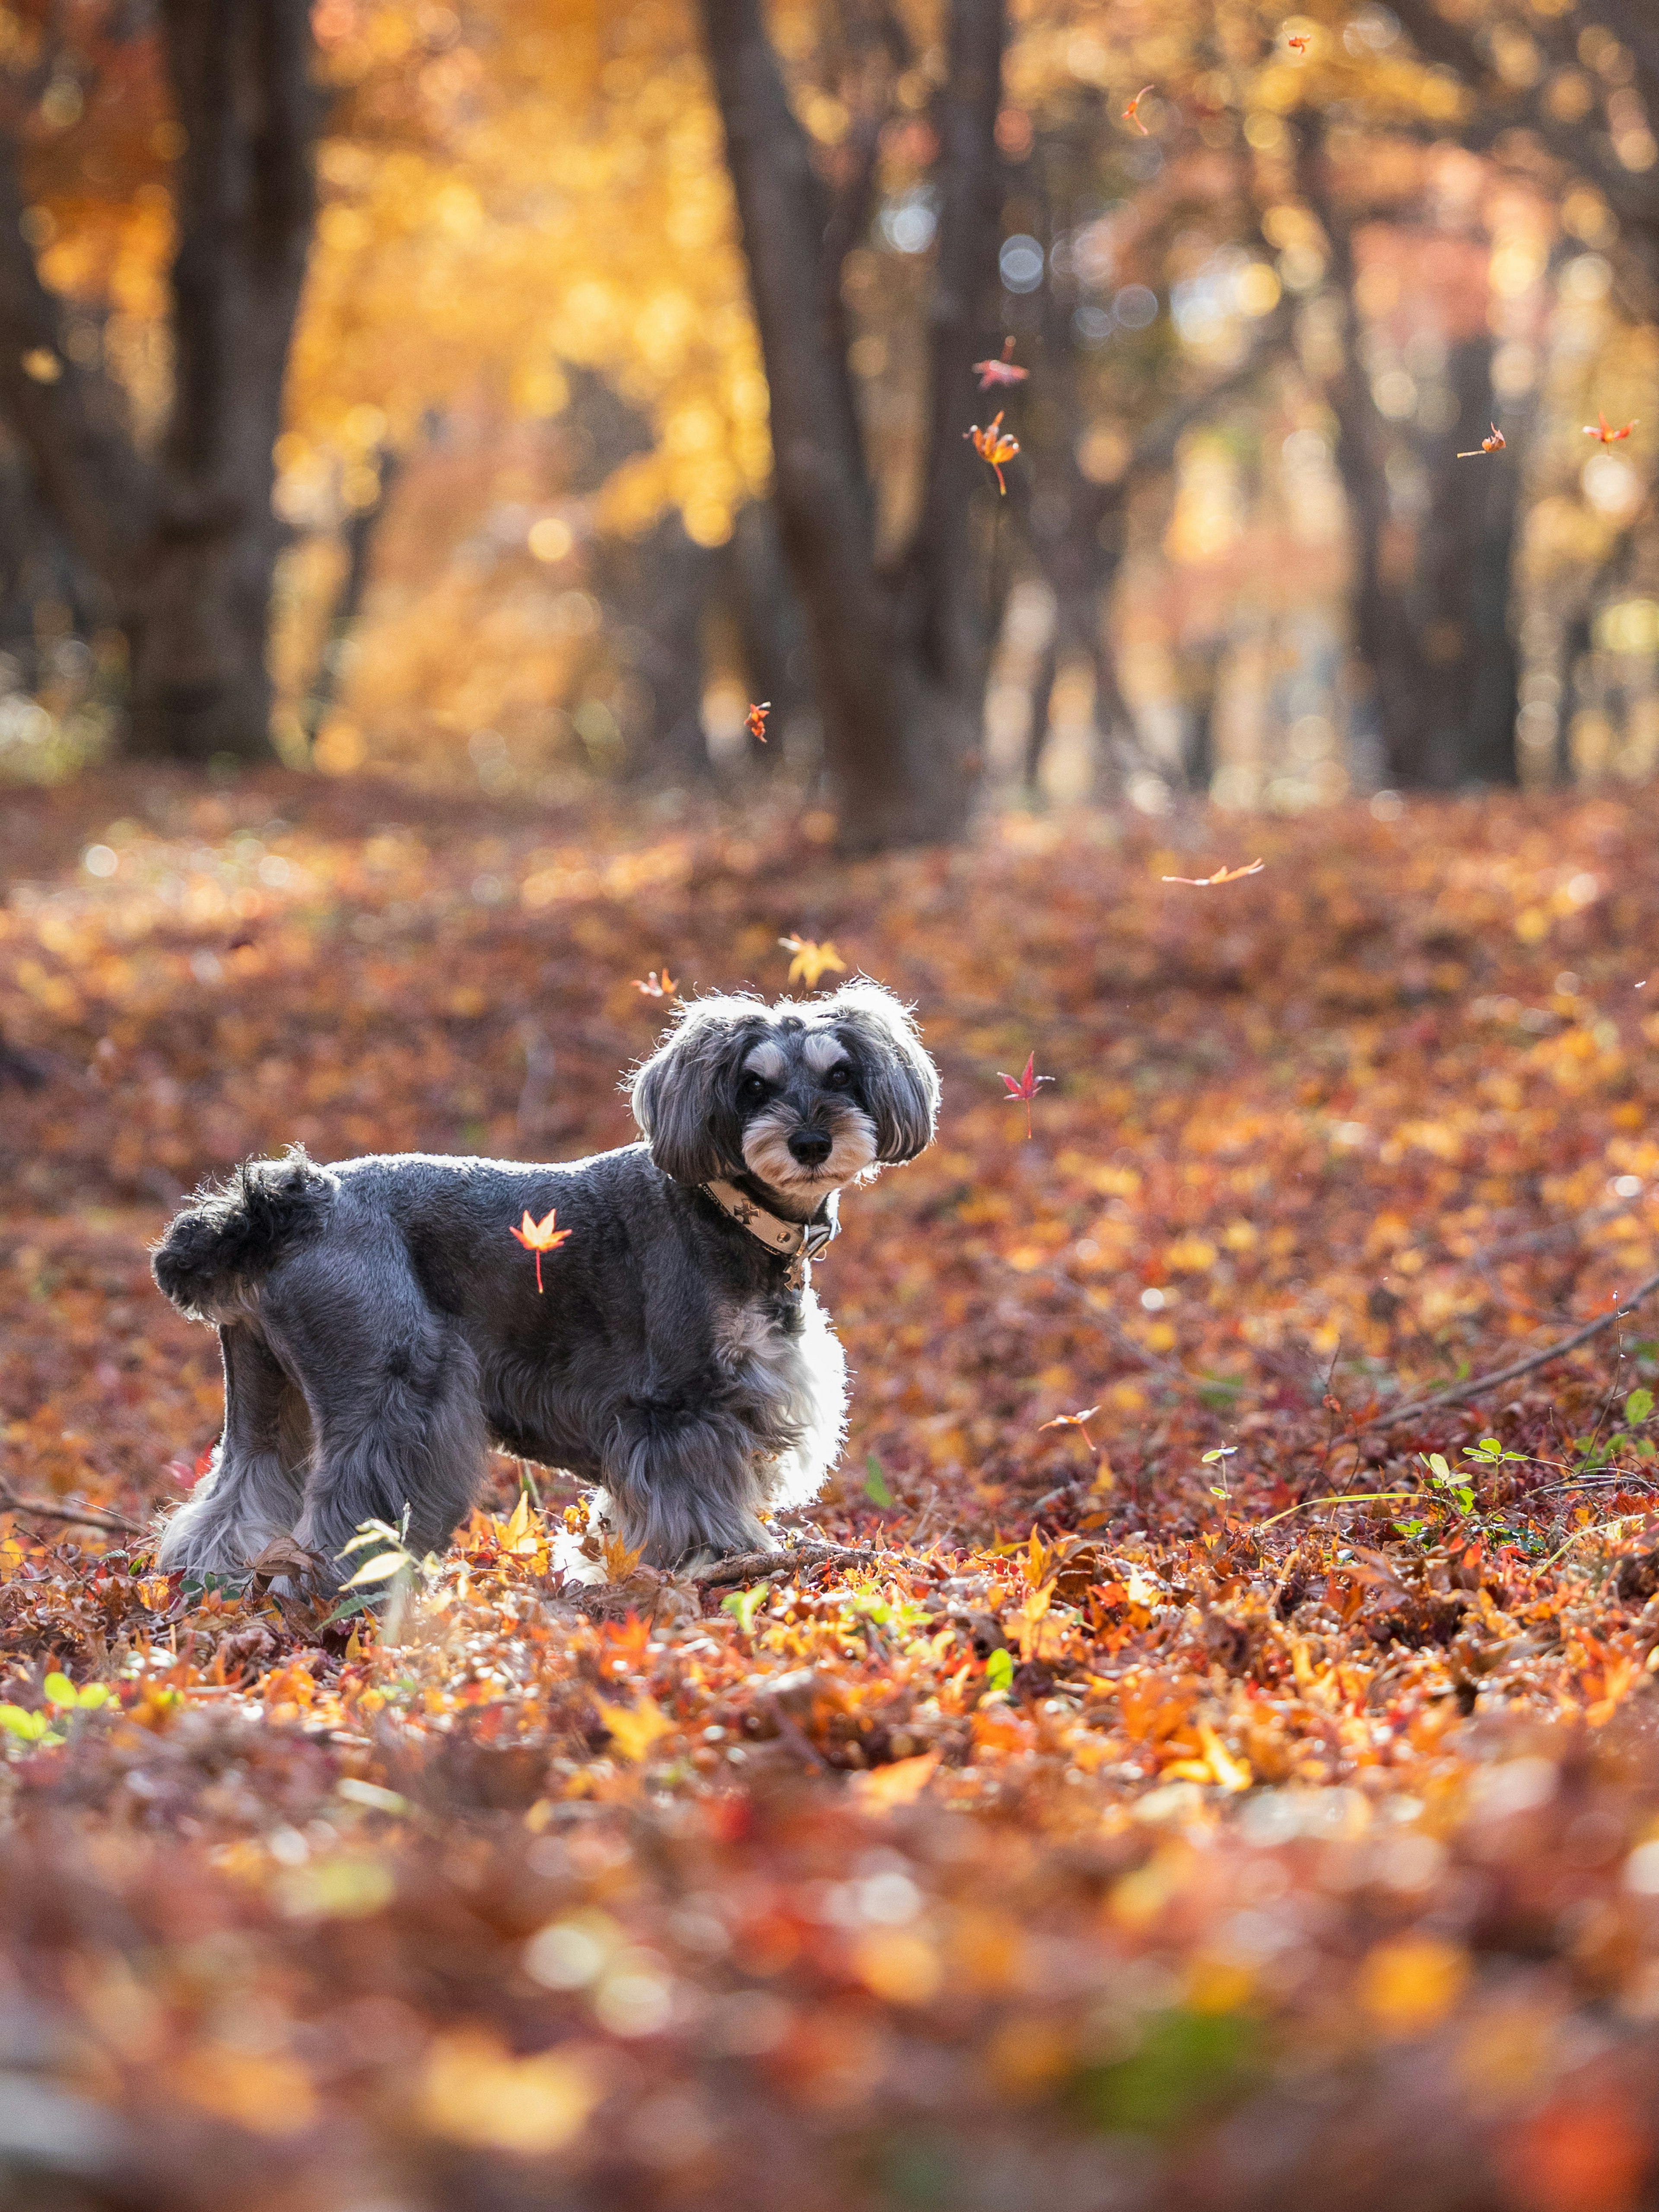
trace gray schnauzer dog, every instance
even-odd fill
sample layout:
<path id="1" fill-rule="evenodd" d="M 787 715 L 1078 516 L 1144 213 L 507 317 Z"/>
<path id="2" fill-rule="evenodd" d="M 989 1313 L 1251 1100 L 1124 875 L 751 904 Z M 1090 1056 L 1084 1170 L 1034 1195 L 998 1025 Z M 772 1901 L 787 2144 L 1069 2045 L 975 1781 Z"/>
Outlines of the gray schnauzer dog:
<path id="1" fill-rule="evenodd" d="M 808 1261 L 836 1232 L 837 1193 L 923 1151 L 933 1136 L 939 1081 L 908 1012 L 880 985 L 860 981 L 805 1003 L 722 995 L 692 1001 L 631 1082 L 631 1104 L 644 1142 L 562 1165 L 422 1155 L 375 1156 L 324 1167 L 295 1147 L 283 1160 L 246 1162 L 225 1188 L 204 1191 L 174 1220 L 152 1255 L 156 1282 L 180 1310 L 219 1328 L 225 1372 L 225 1426 L 210 1468 L 163 1531 L 161 1568 L 238 1576 L 279 1535 L 315 1555 L 319 1584 L 338 1582 L 342 1549 L 367 1519 L 408 1520 L 415 1551 L 442 1548 L 475 1501 L 490 1444 L 597 1485 L 598 1516 L 660 1568 L 768 1546 L 759 1510 L 799 1505 L 816 1493 L 842 1443 L 847 1385 L 843 1354 L 810 1286 Z M 545 1296 L 511 1225 L 554 1211 L 570 1240 L 544 1259 Z"/>

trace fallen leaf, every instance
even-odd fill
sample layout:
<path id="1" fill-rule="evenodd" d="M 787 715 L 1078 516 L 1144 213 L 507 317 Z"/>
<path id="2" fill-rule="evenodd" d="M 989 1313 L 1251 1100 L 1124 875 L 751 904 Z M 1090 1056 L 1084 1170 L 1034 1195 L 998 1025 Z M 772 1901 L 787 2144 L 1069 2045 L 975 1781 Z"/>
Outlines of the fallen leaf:
<path id="1" fill-rule="evenodd" d="M 884 1765 L 851 1778 L 850 1792 L 867 1810 L 887 1812 L 915 1803 L 941 1762 L 939 1752 L 932 1751 Z"/>

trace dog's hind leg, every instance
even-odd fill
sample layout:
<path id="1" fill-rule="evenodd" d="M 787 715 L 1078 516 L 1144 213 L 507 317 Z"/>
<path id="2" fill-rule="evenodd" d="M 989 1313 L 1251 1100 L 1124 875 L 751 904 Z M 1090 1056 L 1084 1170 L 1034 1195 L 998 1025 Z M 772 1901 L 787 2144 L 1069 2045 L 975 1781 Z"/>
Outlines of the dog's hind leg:
<path id="1" fill-rule="evenodd" d="M 300 1514 L 310 1439 L 303 1399 L 275 1357 L 256 1323 L 242 1321 L 220 1327 L 225 1377 L 225 1423 L 211 1465 L 186 1503 L 174 1513 L 163 1531 L 156 1559 L 161 1570 L 240 1576 L 275 1536 L 289 1533 Z"/>
<path id="2" fill-rule="evenodd" d="M 344 1579 L 353 1562 L 341 1563 L 341 1553 L 366 1522 L 375 1518 L 396 1527 L 408 1508 L 408 1546 L 417 1555 L 442 1549 L 476 1499 L 483 1473 L 487 1444 L 474 1356 L 460 1334 L 428 1315 L 381 1338 L 356 1334 L 349 1322 L 335 1329 L 325 1368 L 307 1363 L 307 1391 L 316 1442 L 295 1540 L 326 1561 L 322 1580 Z"/>

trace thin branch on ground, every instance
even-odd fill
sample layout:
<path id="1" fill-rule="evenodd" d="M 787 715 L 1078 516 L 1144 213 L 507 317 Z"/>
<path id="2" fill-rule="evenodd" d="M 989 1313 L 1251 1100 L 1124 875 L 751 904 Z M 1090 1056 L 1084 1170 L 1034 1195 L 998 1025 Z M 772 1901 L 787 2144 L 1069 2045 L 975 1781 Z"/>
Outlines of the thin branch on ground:
<path id="1" fill-rule="evenodd" d="M 1659 1273 L 1646 1279 L 1612 1310 L 1564 1339 L 1492 1374 L 1471 1378 L 1423 1399 L 1360 1421 L 1350 1435 L 1389 1430 L 1425 1413 L 1455 1406 L 1493 1390 L 1560 1358 L 1613 1325 L 1659 1290 Z"/>
<path id="2" fill-rule="evenodd" d="M 137 1534 L 143 1533 L 142 1525 L 114 1511 L 72 1507 L 43 1500 L 21 1497 L 0 1485 L 0 1510 L 16 1512 L 80 1526 L 86 1526 L 114 1534 Z"/>
<path id="3" fill-rule="evenodd" d="M 690 1571 L 686 1579 L 705 1589 L 746 1581 L 770 1580 L 803 1567 L 827 1567 L 839 1570 L 848 1566 L 874 1565 L 883 1559 L 899 1555 L 872 1548 L 807 1543 L 780 1551 L 757 1551 L 732 1556 Z"/>

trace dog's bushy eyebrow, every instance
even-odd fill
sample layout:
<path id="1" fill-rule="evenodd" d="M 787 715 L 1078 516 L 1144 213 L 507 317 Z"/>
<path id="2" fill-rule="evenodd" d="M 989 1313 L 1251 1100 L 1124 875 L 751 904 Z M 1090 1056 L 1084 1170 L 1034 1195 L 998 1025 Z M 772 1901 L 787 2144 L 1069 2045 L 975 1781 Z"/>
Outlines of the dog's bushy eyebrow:
<path id="1" fill-rule="evenodd" d="M 886 1164 L 912 1159 L 932 1141 L 939 1100 L 939 1074 L 921 1043 L 915 1018 L 894 994 L 868 978 L 858 978 L 814 1005 L 813 1012 L 834 1028 L 857 1060 L 865 1102 L 878 1127 L 878 1158 Z"/>
<path id="2" fill-rule="evenodd" d="M 763 1039 L 747 1054 L 744 1062 L 744 1070 L 775 1081 L 786 1073 L 787 1063 L 786 1056 L 781 1048 L 769 1040 Z"/>
<path id="3" fill-rule="evenodd" d="M 847 1048 L 839 1037 L 831 1030 L 819 1030 L 808 1036 L 803 1047 L 803 1057 L 808 1067 L 817 1073 L 825 1073 L 836 1064 L 849 1058 Z"/>

